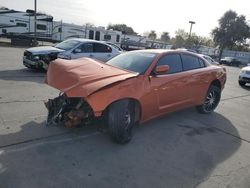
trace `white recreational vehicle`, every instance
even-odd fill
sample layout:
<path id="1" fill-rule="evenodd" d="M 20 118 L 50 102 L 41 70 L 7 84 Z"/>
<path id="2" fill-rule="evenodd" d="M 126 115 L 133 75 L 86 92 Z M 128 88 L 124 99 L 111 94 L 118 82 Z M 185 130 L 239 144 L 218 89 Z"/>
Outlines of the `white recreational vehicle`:
<path id="1" fill-rule="evenodd" d="M 61 21 L 54 21 L 52 16 L 41 13 L 37 13 L 37 38 L 52 41 L 62 41 L 69 38 L 81 38 L 92 39 L 100 41 L 105 41 L 113 43 L 120 46 L 121 42 L 121 37 L 122 33 L 119 31 L 110 30 L 106 30 L 105 27 L 99 27 L 89 26 L 88 24 L 84 25 L 80 25 L 65 23 Z M 0 36 L 15 37 L 13 36 L 21 37 L 19 36 L 26 37 L 30 37 L 34 36 L 34 10 L 28 10 L 25 12 L 7 9 L 8 8 L 2 8 L 0 11 Z"/>
<path id="2" fill-rule="evenodd" d="M 105 41 L 113 43 L 119 46 L 120 46 L 121 42 L 121 38 L 122 32 L 113 30 L 106 30 L 105 27 L 98 27 L 88 26 L 87 24 L 86 29 L 86 38 L 91 39 L 97 40 L 100 41 Z"/>
<path id="3" fill-rule="evenodd" d="M 73 38 L 86 38 L 86 33 L 85 26 L 82 26 L 74 24 L 64 23 L 61 21 L 55 21 L 53 22 L 52 39 L 54 41 L 62 41 L 66 39 Z"/>
<path id="4" fill-rule="evenodd" d="M 105 41 L 113 43 L 119 46 L 120 46 L 121 42 L 121 34 L 123 34 L 119 31 L 110 30 L 106 30 L 105 27 L 96 27 L 87 25 L 87 24 L 82 26 L 78 25 L 54 21 L 53 23 L 52 40 L 55 41 L 60 41 L 71 38 L 82 38 L 91 39 L 99 41 Z"/>
<path id="5" fill-rule="evenodd" d="M 34 11 L 32 10 L 28 10 L 25 12 L 18 11 L 5 8 L 6 9 L 0 9 L 0 36 L 20 35 L 27 36 L 33 36 L 34 34 Z M 37 26 L 36 24 L 37 30 L 37 37 L 42 38 L 50 38 L 53 26 L 53 18 L 52 16 L 41 13 L 37 13 Z"/>

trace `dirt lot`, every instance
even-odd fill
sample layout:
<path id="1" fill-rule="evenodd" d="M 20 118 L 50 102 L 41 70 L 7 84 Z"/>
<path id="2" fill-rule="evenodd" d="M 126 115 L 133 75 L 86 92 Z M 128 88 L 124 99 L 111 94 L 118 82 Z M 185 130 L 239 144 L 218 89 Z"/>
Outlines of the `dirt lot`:
<path id="1" fill-rule="evenodd" d="M 239 69 L 234 67 L 227 67 L 228 78 L 220 105 L 212 115 L 200 115 L 193 108 L 167 115 L 139 126 L 135 128 L 133 140 L 129 144 L 121 146 L 113 143 L 105 131 L 100 130 L 100 125 L 71 129 L 56 127 L 45 127 L 46 111 L 42 100 L 58 95 L 58 91 L 43 84 L 44 73 L 26 69 L 22 64 L 23 48 L 0 47 L 0 188 L 8 188 L 17 187 L 21 188 L 34 187 L 94 187 L 98 188 L 123 187 L 147 187 L 151 188 L 182 187 L 245 187 L 250 188 L 250 87 L 241 88 L 237 82 Z"/>

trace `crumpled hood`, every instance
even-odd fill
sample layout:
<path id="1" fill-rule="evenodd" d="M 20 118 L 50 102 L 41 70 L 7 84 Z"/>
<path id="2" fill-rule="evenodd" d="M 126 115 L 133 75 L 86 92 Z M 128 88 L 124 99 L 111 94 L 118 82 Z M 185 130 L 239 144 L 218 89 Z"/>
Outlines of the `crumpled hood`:
<path id="1" fill-rule="evenodd" d="M 49 85 L 66 93 L 68 97 L 86 97 L 92 93 L 100 89 L 113 83 L 125 80 L 134 77 L 138 76 L 138 73 L 131 72 L 114 67 L 89 58 L 80 58 L 82 59 L 71 60 L 57 59 L 50 64 L 45 81 Z"/>
<path id="2" fill-rule="evenodd" d="M 65 51 L 51 46 L 42 46 L 40 47 L 35 47 L 27 49 L 27 51 L 28 51 L 35 55 L 46 54 L 57 52 L 61 52 Z"/>

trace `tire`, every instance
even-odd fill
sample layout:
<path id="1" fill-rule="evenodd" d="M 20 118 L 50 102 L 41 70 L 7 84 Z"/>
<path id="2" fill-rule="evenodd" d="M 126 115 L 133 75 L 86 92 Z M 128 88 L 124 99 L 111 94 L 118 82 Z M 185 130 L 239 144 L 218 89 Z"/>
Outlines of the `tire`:
<path id="1" fill-rule="evenodd" d="M 245 86 L 246 82 L 242 81 L 239 80 L 238 82 L 240 86 Z"/>
<path id="2" fill-rule="evenodd" d="M 115 141 L 120 144 L 125 144 L 129 142 L 131 140 L 132 136 L 132 129 L 135 123 L 135 108 L 133 104 L 128 100 L 122 100 L 112 104 L 109 108 L 108 114 L 108 127 L 110 135 L 114 140 Z"/>
<path id="3" fill-rule="evenodd" d="M 216 108 L 220 101 L 221 95 L 221 89 L 218 87 L 214 85 L 211 85 L 208 90 L 206 97 L 203 104 L 199 106 L 196 107 L 199 112 L 203 114 L 208 114 L 214 111 L 215 107 Z"/>

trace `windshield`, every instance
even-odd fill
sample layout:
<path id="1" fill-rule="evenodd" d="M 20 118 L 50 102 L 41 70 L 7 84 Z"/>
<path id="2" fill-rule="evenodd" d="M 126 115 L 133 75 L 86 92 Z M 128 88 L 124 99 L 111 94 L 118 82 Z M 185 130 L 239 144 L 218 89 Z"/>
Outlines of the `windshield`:
<path id="1" fill-rule="evenodd" d="M 156 53 L 143 52 L 139 52 L 129 52 L 119 55 L 112 59 L 107 62 L 107 64 L 123 69 L 125 69 L 131 71 L 136 72 L 140 74 L 144 74 L 147 69 L 152 62 L 156 56 Z"/>
<path id="2" fill-rule="evenodd" d="M 55 47 L 63 50 L 69 50 L 77 46 L 80 42 L 76 40 L 67 40 L 65 41 L 64 41 L 56 45 Z"/>

